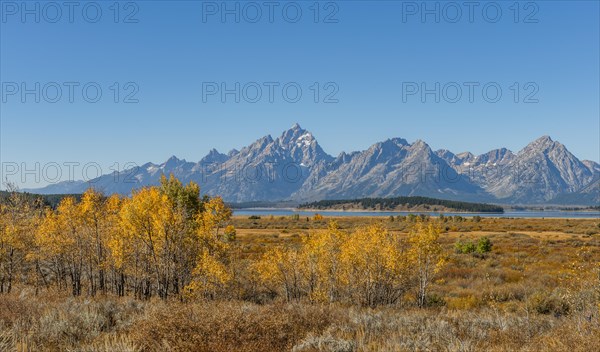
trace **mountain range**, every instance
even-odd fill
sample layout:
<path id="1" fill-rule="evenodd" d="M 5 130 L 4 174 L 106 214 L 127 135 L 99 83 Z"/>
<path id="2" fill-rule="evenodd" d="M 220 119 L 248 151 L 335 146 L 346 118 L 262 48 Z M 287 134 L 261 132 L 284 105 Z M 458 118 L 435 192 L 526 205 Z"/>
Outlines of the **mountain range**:
<path id="1" fill-rule="evenodd" d="M 456 154 L 447 150 L 433 151 L 424 141 L 418 140 L 412 143 L 400 138 L 394 138 L 374 144 L 366 150 L 340 154 L 336 157 L 327 154 L 320 146 L 312 133 L 296 124 L 275 139 L 268 135 L 241 149 L 223 154 L 214 149 L 198 162 L 190 162 L 173 157 L 161 164 L 148 163 L 116 174 L 108 174 L 89 181 L 68 181 L 26 191 L 43 194 L 81 193 L 91 186 L 106 193 L 130 194 L 133 189 L 158 184 L 162 174 L 172 174 L 184 182 L 194 181 L 200 184 L 203 193 L 222 196 L 228 202 L 269 201 L 290 200 L 300 202 L 327 199 L 345 199 L 371 197 L 422 196 L 444 199 L 509 204 L 555 204 L 600 205 L 600 165 L 594 161 L 580 160 L 567 150 L 565 146 L 547 136 L 540 137 L 516 153 L 504 148 L 496 149 L 480 155 L 465 152 Z"/>

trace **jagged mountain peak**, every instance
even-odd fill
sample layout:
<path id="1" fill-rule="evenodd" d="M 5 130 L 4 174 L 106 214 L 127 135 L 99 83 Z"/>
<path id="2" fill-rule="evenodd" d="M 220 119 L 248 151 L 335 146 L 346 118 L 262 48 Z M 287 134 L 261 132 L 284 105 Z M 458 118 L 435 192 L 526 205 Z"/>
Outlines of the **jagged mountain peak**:
<path id="1" fill-rule="evenodd" d="M 311 132 L 301 128 L 299 124 L 296 123 L 293 127 L 283 132 L 277 140 L 281 145 L 287 146 L 291 146 L 295 145 L 298 147 L 306 146 L 310 146 L 312 143 L 316 143 L 316 140 Z"/>
<path id="2" fill-rule="evenodd" d="M 512 154 L 512 151 L 504 147 L 500 147 L 502 148 L 495 149 L 490 152 L 495 152 L 503 155 L 508 154 Z"/>
<path id="3" fill-rule="evenodd" d="M 209 151 L 207 155 L 201 159 L 200 163 L 202 164 L 207 163 L 221 163 L 226 161 L 229 157 L 229 156 L 219 152 L 217 149 L 214 148 Z"/>
<path id="4" fill-rule="evenodd" d="M 269 134 L 257 140 L 252 144 L 250 146 L 243 148 L 246 149 L 262 149 L 273 142 L 274 140 L 270 134 Z"/>
<path id="5" fill-rule="evenodd" d="M 424 141 L 420 139 L 417 139 L 413 144 L 409 145 L 409 148 L 413 150 L 417 150 L 427 152 L 432 152 L 432 151 L 429 145 Z"/>
<path id="6" fill-rule="evenodd" d="M 542 203 L 551 201 L 556 196 L 567 193 L 574 193 L 586 186 L 594 179 L 593 171 L 568 151 L 564 145 L 548 136 L 543 136 L 530 143 L 515 155 L 511 156 L 510 161 L 502 167 L 502 176 L 489 178 L 487 190 L 500 199 L 507 199 L 511 202 L 530 203 Z"/>
<path id="7" fill-rule="evenodd" d="M 386 141 L 394 144 L 398 146 L 405 146 L 409 145 L 409 144 L 406 139 L 395 137 L 396 138 L 391 138 L 387 140 Z"/>
<path id="8" fill-rule="evenodd" d="M 239 152 L 239 150 L 238 150 L 234 148 L 230 150 L 227 154 L 228 157 L 231 157 L 237 155 Z"/>
<path id="9" fill-rule="evenodd" d="M 172 155 L 169 159 L 162 164 L 161 165 L 162 168 L 167 169 L 168 169 L 176 167 L 181 164 L 186 162 L 187 161 L 178 158 L 174 155 Z"/>
<path id="10" fill-rule="evenodd" d="M 391 138 L 382 142 L 378 142 L 372 145 L 369 149 L 373 150 L 374 149 L 389 149 L 396 150 L 403 147 L 408 146 L 409 146 L 409 144 L 406 140 L 399 138 Z"/>
<path id="11" fill-rule="evenodd" d="M 461 162 L 460 161 L 456 155 L 450 151 L 446 149 L 439 149 L 435 151 L 436 155 L 447 162 L 450 165 L 457 165 Z"/>
<path id="12" fill-rule="evenodd" d="M 520 154 L 525 153 L 540 152 L 545 152 L 549 151 L 553 149 L 559 148 L 566 151 L 566 148 L 559 142 L 553 140 L 549 135 L 545 135 L 538 138 L 530 143 L 518 153 Z"/>
<path id="13" fill-rule="evenodd" d="M 483 154 L 479 155 L 476 159 L 476 163 L 487 163 L 487 164 L 491 163 L 495 165 L 498 164 L 503 164 L 508 162 L 512 160 L 515 155 L 509 149 L 505 148 L 498 148 L 500 149 L 495 149 Z"/>
<path id="14" fill-rule="evenodd" d="M 544 158 L 554 163 L 565 164 L 565 163 L 572 164 L 584 165 L 581 161 L 574 156 L 562 143 L 553 140 L 548 136 L 543 136 L 530 143 L 517 153 L 518 159 L 525 161 L 536 159 Z"/>
<path id="15" fill-rule="evenodd" d="M 548 135 L 543 135 L 535 140 L 534 143 L 536 142 L 541 143 L 552 143 L 554 142 L 552 138 Z"/>
<path id="16" fill-rule="evenodd" d="M 435 151 L 435 153 L 441 156 L 442 155 L 446 155 L 452 157 L 456 155 L 448 149 L 439 149 Z"/>
<path id="17" fill-rule="evenodd" d="M 463 161 L 466 161 L 471 160 L 476 157 L 470 152 L 462 152 L 455 155 Z"/>
<path id="18" fill-rule="evenodd" d="M 321 161 L 332 161 L 334 158 L 323 151 L 313 134 L 310 131 L 303 129 L 297 122 L 292 128 L 282 132 L 282 134 L 275 140 L 270 148 L 270 152 L 284 155 L 288 155 L 295 161 L 303 165 L 303 166 L 312 165 Z"/>

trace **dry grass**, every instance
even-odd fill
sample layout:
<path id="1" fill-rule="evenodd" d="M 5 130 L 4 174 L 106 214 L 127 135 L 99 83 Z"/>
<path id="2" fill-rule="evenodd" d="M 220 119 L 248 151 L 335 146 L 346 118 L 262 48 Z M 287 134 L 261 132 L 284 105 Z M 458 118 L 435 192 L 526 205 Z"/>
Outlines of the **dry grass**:
<path id="1" fill-rule="evenodd" d="M 457 219 L 446 217 L 444 224 L 448 231 L 457 232 L 485 231 L 502 232 L 558 232 L 562 233 L 587 235 L 600 234 L 600 220 L 596 218 L 582 219 L 569 219 L 565 218 L 557 219 L 531 218 L 482 218 L 478 221 L 468 217 Z M 334 217 L 326 215 L 323 220 L 315 221 L 310 218 L 308 222 L 305 217 L 301 217 L 297 220 L 293 220 L 289 217 L 264 216 L 259 219 L 250 219 L 244 216 L 233 216 L 233 225 L 239 229 L 271 229 L 280 232 L 284 230 L 301 232 L 313 229 L 325 229 L 329 220 L 336 220 L 341 228 L 351 229 L 363 224 L 373 222 L 385 222 L 390 230 L 405 231 L 414 224 L 409 221 L 390 221 L 388 217 Z"/>
<path id="2" fill-rule="evenodd" d="M 295 346 L 296 351 L 475 351 L 592 351 L 598 349 L 597 335 L 600 331 L 598 324 L 585 324 L 577 327 L 575 322 L 540 315 L 529 317 L 488 309 L 468 312 L 442 309 L 442 311 L 420 310 L 396 311 L 392 309 L 380 310 L 351 310 L 347 316 L 348 320 L 333 325 L 319 336 L 311 335 Z M 339 349 L 329 348 L 333 345 Z"/>
<path id="3" fill-rule="evenodd" d="M 596 351 L 600 346 L 600 323 L 597 316 L 589 320 L 576 314 L 560 317 L 518 309 L 514 311 L 493 307 L 448 307 L 421 309 L 405 309 L 397 307 L 367 308 L 274 303 L 267 305 L 258 305 L 240 301 L 184 303 L 155 301 L 142 303 L 127 299 L 100 298 L 92 300 L 55 299 L 57 297 L 19 298 L 12 295 L 3 299 L 2 308 L 3 327 L 0 331 L 0 351 L 253 351 L 416 351 Z M 8 305 L 18 308 L 5 309 Z M 16 309 L 22 313 L 14 315 Z"/>

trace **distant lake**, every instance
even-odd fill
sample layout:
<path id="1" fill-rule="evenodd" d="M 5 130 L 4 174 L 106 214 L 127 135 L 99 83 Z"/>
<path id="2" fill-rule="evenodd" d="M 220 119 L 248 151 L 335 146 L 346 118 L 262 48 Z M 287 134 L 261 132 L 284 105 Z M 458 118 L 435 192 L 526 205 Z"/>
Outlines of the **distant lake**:
<path id="1" fill-rule="evenodd" d="M 425 214 L 434 217 L 444 214 L 444 216 L 453 216 L 457 215 L 465 217 L 479 216 L 484 217 L 507 218 L 600 218 L 600 212 L 596 211 L 515 211 L 500 213 L 475 213 L 453 212 L 427 212 L 423 211 L 419 212 L 395 211 L 303 211 L 291 209 L 267 208 L 249 209 L 235 209 L 232 214 L 242 216 L 267 216 L 271 215 L 276 216 L 287 216 L 297 214 L 310 217 L 317 213 L 324 216 L 341 217 L 358 217 L 363 216 L 384 217 L 413 214 Z"/>

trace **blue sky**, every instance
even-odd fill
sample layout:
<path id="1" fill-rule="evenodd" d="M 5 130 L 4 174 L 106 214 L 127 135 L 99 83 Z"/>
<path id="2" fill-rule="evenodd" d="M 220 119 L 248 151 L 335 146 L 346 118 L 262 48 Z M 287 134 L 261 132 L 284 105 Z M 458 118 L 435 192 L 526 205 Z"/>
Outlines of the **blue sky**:
<path id="1" fill-rule="evenodd" d="M 0 16 L 0 72 L 2 87 L 0 158 L 3 163 L 14 162 L 32 169 L 36 163 L 63 162 L 97 163 L 106 173 L 127 163 L 162 162 L 172 155 L 198 162 L 213 147 L 223 152 L 244 146 L 266 134 L 278 135 L 296 122 L 313 133 L 329 154 L 362 149 L 390 137 L 425 140 L 432 148 L 481 153 L 504 145 L 516 152 L 541 134 L 562 142 L 580 159 L 600 160 L 599 61 L 599 3 L 595 1 L 543 1 L 519 3 L 518 11 L 511 2 L 478 2 L 470 18 L 468 8 L 456 1 L 461 12 L 447 2 L 357 1 L 320 2 L 318 14 L 313 1 L 274 2 L 272 19 L 262 1 L 249 5 L 245 2 L 159 1 L 120 2 L 118 13 L 112 2 L 77 2 L 70 19 L 68 8 L 57 9 L 44 2 L 11 2 L 3 1 Z M 221 85 L 234 90 L 236 82 L 240 85 L 239 104 L 233 94 L 220 95 Z M 239 5 L 239 23 L 232 13 L 223 18 L 221 5 L 232 11 Z M 28 177 L 22 187 L 44 186 L 45 182 Z M 34 90 L 40 83 L 39 104 L 34 94 L 21 95 L 23 87 Z M 439 84 L 439 103 L 434 94 L 421 95 L 422 88 L 434 89 Z M 73 89 L 73 102 L 69 101 L 69 86 Z M 217 87 L 220 91 L 209 95 L 209 89 Z M 273 89 L 273 100 L 269 100 L 269 86 Z M 435 12 L 422 18 L 423 10 Z M 103 96 L 94 94 L 99 86 Z M 299 86 L 302 96 L 294 94 Z M 84 100 L 82 89 L 88 89 Z"/>

